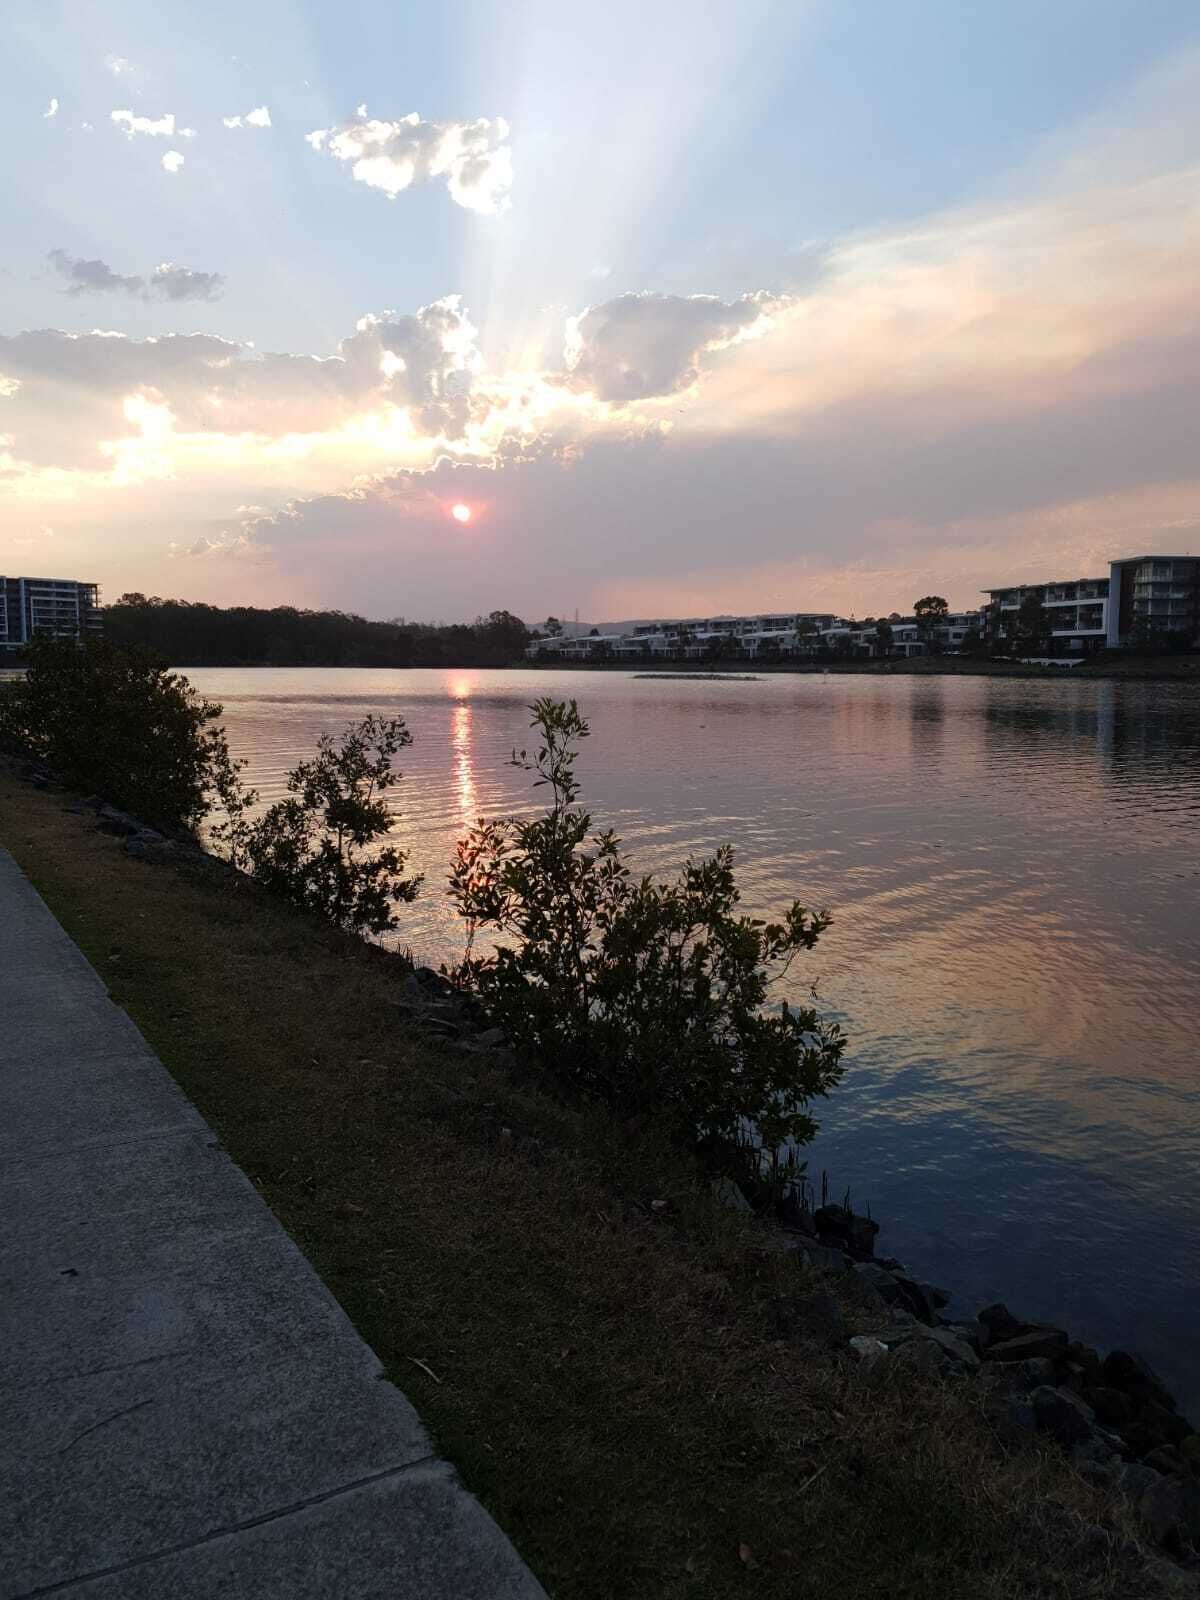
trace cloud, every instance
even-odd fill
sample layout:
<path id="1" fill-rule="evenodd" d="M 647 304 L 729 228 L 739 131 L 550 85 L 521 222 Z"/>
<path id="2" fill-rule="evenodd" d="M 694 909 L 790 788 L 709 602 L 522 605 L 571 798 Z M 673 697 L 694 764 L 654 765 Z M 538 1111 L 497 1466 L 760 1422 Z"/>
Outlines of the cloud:
<path id="1" fill-rule="evenodd" d="M 187 127 L 177 127 L 175 114 L 167 113 L 156 119 L 136 114 L 131 109 L 115 109 L 110 114 L 111 121 L 125 131 L 127 137 L 131 139 L 137 135 L 156 137 L 172 137 L 191 138 L 195 136 L 195 130 Z"/>
<path id="2" fill-rule="evenodd" d="M 223 274 L 192 270 L 163 261 L 154 270 L 147 286 L 147 295 L 175 302 L 186 301 L 211 301 L 217 298 L 224 288 L 225 280 Z"/>
<path id="3" fill-rule="evenodd" d="M 315 130 L 304 137 L 316 151 L 327 150 L 336 160 L 352 163 L 352 177 L 393 197 L 416 183 L 444 177 L 450 194 L 459 205 L 482 214 L 494 214 L 508 208 L 512 176 L 511 150 L 507 142 L 509 129 L 503 118 L 458 122 L 424 122 L 416 112 L 391 122 L 367 117 L 365 105 L 359 107 L 355 117 L 336 127 Z"/>
<path id="4" fill-rule="evenodd" d="M 174 302 L 189 301 L 211 301 L 217 298 L 226 283 L 222 274 L 184 268 L 168 262 L 160 263 L 148 277 L 116 274 L 103 260 L 72 258 L 60 248 L 49 252 L 47 259 L 56 271 L 66 279 L 69 285 L 63 292 L 72 297 L 90 294 L 122 293 L 148 301 L 157 299 Z"/>
<path id="5" fill-rule="evenodd" d="M 57 115 L 59 108 L 59 102 L 56 97 L 52 97 L 49 102 L 47 108 L 43 114 L 43 119 L 50 119 Z"/>
<path id="6" fill-rule="evenodd" d="M 131 70 L 131 63 L 128 59 L 114 53 L 106 57 L 105 65 L 114 76 L 119 76 Z"/>
<path id="7" fill-rule="evenodd" d="M 185 163 L 185 157 L 178 151 L 170 151 L 163 155 L 161 164 L 165 170 L 172 174 L 177 174 Z"/>
<path id="8" fill-rule="evenodd" d="M 299 448 L 298 441 L 355 429 L 345 448 L 375 461 L 415 440 L 469 441 L 495 409 L 506 428 L 505 407 L 519 409 L 521 397 L 506 388 L 477 387 L 481 364 L 473 327 L 458 297 L 451 295 L 403 316 L 394 312 L 364 316 L 330 357 L 255 352 L 250 346 L 207 334 L 177 334 L 139 340 L 100 330 L 77 334 L 45 329 L 0 338 L 0 370 L 14 387 L 5 402 L 5 431 L 11 427 L 27 460 L 42 467 L 93 469 L 103 458 L 103 444 L 138 434 L 143 418 L 128 413 L 129 396 L 146 396 L 169 412 L 171 429 L 186 435 L 253 441 L 255 447 Z M 101 263 L 83 263 L 88 293 L 113 290 L 166 300 L 209 297 L 220 277 L 164 265 L 146 279 L 121 279 Z M 77 265 L 61 252 L 65 275 Z"/>
<path id="9" fill-rule="evenodd" d="M 590 308 L 568 321 L 564 353 L 570 385 L 607 401 L 626 402 L 670 394 L 690 387 L 697 380 L 704 355 L 766 332 L 773 312 L 783 309 L 787 302 L 764 292 L 744 295 L 730 304 L 708 295 L 686 296 L 630 293 Z"/>
<path id="10" fill-rule="evenodd" d="M 222 118 L 223 125 L 228 129 L 235 129 L 243 127 L 268 128 L 272 126 L 269 108 L 265 104 L 243 115 L 226 116 Z"/>
<path id="11" fill-rule="evenodd" d="M 47 259 L 57 272 L 68 280 L 68 286 L 63 292 L 73 297 L 87 294 L 121 292 L 135 295 L 144 294 L 146 286 L 144 278 L 115 274 L 108 265 L 99 259 L 90 260 L 70 257 L 60 248 L 49 252 Z"/>

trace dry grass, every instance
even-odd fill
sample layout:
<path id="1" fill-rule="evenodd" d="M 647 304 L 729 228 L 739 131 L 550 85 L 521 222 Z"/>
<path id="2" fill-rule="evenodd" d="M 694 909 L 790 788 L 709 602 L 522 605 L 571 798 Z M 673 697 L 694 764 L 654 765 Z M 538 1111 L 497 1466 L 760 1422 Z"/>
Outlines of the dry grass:
<path id="1" fill-rule="evenodd" d="M 599 1113 L 561 1104 L 535 1081 L 415 1037 L 395 1018 L 390 964 L 244 889 L 137 862 L 58 800 L 0 776 L 0 835 L 330 1285 L 454 1461 L 558 1600 L 756 1596 L 835 1600 L 1044 1597 L 1078 1600 L 1166 1593 L 1114 1521 L 1111 1540 L 1097 1530 L 1114 1511 L 1053 1454 L 1004 1452 L 969 1386 L 916 1380 L 877 1384 L 812 1338 L 814 1284 L 751 1224 L 716 1207 L 650 1131 L 617 1130 Z"/>

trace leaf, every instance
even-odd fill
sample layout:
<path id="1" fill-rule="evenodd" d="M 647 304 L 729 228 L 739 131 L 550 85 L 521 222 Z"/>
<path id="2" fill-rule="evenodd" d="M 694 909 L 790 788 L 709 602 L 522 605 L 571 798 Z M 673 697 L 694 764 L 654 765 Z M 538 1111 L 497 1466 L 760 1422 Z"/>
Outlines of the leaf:
<path id="1" fill-rule="evenodd" d="M 745 1543 L 740 1543 L 738 1549 L 739 1558 L 743 1565 L 750 1569 L 755 1569 L 759 1565 L 750 1546 Z"/>

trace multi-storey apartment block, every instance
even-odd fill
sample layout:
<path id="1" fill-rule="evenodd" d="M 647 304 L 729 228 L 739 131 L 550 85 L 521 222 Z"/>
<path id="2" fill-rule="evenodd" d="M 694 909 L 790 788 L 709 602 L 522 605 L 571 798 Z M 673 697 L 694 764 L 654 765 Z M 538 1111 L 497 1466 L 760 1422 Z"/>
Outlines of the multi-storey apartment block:
<path id="1" fill-rule="evenodd" d="M 0 576 L 0 650 L 18 651 L 37 635 L 82 640 L 87 636 L 98 634 L 102 625 L 97 584 L 63 579 Z"/>
<path id="2" fill-rule="evenodd" d="M 1193 645 L 1200 642 L 1200 557 L 1148 555 L 1114 561 L 1110 569 L 1107 642 L 1112 647 L 1140 643 L 1164 636 L 1184 640 Z"/>
<path id="3" fill-rule="evenodd" d="M 1036 597 L 1044 609 L 1047 632 L 1047 653 L 1051 655 L 1085 654 L 1102 648 L 1107 641 L 1109 578 L 1099 577 L 1012 586 L 987 590 L 991 602 L 985 609 L 985 637 L 988 644 L 1002 648 L 1015 639 L 1018 614 L 1023 603 L 1031 597 Z"/>

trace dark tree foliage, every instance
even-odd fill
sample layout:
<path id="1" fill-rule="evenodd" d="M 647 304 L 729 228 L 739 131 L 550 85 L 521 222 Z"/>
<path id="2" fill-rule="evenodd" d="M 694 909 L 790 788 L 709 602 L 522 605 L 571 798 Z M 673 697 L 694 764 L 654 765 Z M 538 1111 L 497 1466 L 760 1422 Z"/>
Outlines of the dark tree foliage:
<path id="1" fill-rule="evenodd" d="M 221 706 L 203 699 L 151 651 L 119 647 L 110 641 L 90 641 L 82 648 L 67 640 L 36 639 L 29 648 L 27 677 L 0 688 L 0 740 L 6 748 L 44 762 L 67 787 L 96 794 L 159 828 L 195 828 L 218 802 L 225 806 L 227 827 L 254 798 L 242 790 L 219 721 Z"/>
<path id="2" fill-rule="evenodd" d="M 126 594 L 104 610 L 105 635 L 115 644 L 151 647 L 175 665 L 367 666 L 371 667 L 508 666 L 520 661 L 530 635 L 524 623 L 506 610 L 497 610 L 464 624 L 415 623 L 401 619 L 373 621 L 346 612 L 301 610 L 294 608 L 221 607 L 134 594 Z"/>
<path id="3" fill-rule="evenodd" d="M 345 930 L 384 933 L 398 925 L 393 907 L 416 899 L 422 878 L 402 876 L 408 853 L 390 845 L 376 845 L 390 833 L 395 819 L 385 796 L 403 775 L 392 770 L 392 757 L 413 740 L 403 721 L 370 716 L 346 729 L 337 744 L 329 733 L 320 736 L 316 757 L 293 768 L 288 778 L 289 799 L 275 803 L 249 832 L 244 849 L 249 873 L 267 888 Z"/>
<path id="4" fill-rule="evenodd" d="M 812 1007 L 766 1009 L 769 982 L 785 973 L 798 952 L 812 949 L 830 919 L 794 903 L 776 924 L 741 915 L 730 846 L 706 860 L 688 862 L 674 882 L 633 877 L 612 831 L 593 836 L 591 815 L 577 804 L 581 787 L 574 773 L 578 742 L 590 732 L 575 704 L 541 699 L 531 709 L 542 744 L 530 762 L 523 751 L 512 758 L 551 792 L 550 808 L 540 816 L 481 821 L 459 845 L 451 880 L 451 895 L 469 930 L 462 980 L 476 991 L 523 1057 L 626 1115 L 662 1117 L 681 1140 L 748 1154 L 755 1176 L 778 1173 L 781 1150 L 810 1139 L 815 1130 L 808 1104 L 839 1081 L 844 1044 L 838 1027 L 824 1022 Z M 501 941 L 494 955 L 476 956 L 473 939 L 483 929 Z"/>

